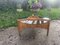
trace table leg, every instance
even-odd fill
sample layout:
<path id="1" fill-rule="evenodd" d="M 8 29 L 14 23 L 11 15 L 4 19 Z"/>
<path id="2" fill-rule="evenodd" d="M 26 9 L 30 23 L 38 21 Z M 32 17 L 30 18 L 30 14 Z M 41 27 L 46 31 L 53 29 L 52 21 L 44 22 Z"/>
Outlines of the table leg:
<path id="1" fill-rule="evenodd" d="M 47 33 L 47 37 L 49 33 L 49 31 L 50 21 L 48 24 Z"/>
<path id="2" fill-rule="evenodd" d="M 49 29 L 47 29 L 47 37 L 49 33 Z"/>

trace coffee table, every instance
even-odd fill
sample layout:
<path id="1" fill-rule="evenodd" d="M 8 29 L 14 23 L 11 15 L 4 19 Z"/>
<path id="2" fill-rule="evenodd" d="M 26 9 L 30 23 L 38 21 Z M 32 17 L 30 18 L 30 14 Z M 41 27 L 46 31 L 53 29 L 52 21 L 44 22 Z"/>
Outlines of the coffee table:
<path id="1" fill-rule="evenodd" d="M 50 23 L 50 19 L 46 18 L 40 18 L 36 16 L 31 16 L 29 17 L 24 19 L 20 19 L 16 20 L 18 21 L 18 31 L 20 31 L 20 32 L 25 28 L 42 28 L 47 29 L 47 35 L 48 37 Z"/>

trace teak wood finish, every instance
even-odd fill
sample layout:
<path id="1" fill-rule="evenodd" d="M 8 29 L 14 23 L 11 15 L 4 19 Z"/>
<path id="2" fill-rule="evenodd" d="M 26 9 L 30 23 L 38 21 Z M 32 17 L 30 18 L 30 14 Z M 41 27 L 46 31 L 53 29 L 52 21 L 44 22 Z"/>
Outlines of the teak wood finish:
<path id="1" fill-rule="evenodd" d="M 36 20 L 40 21 L 39 20 L 42 22 L 41 24 L 29 24 L 23 23 L 20 21 L 25 20 L 25 19 L 18 19 L 18 31 L 20 31 L 20 32 L 25 28 L 42 28 L 47 29 L 47 36 L 48 36 L 50 23 L 50 20 L 43 19 L 36 16 L 32 16 L 28 17 L 26 20 L 32 20 L 34 22 Z M 44 22 L 42 21 L 47 21 L 47 23 L 43 23 Z"/>

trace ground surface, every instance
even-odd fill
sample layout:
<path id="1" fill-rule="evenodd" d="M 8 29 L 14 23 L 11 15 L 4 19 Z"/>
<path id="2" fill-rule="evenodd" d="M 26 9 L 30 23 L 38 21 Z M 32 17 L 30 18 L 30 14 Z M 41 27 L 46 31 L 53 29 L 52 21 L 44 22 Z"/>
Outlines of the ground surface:
<path id="1" fill-rule="evenodd" d="M 17 28 L 15 27 L 11 27 L 7 29 L 3 30 L 5 31 L 0 31 L 0 45 L 60 45 L 60 20 L 55 20 L 51 21 L 50 27 L 49 36 L 47 38 L 46 34 L 46 30 L 44 29 L 35 29 L 37 30 L 36 33 L 37 34 L 35 39 L 27 40 L 20 40 L 19 34 Z M 1 30 L 1 29 L 0 28 L 0 30 Z"/>

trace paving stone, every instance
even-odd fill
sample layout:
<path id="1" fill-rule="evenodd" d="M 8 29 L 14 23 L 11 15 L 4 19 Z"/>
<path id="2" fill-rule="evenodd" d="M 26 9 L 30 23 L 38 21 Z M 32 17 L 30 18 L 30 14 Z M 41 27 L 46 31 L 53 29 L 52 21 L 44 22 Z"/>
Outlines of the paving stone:
<path id="1" fill-rule="evenodd" d="M 25 40 L 21 40 L 21 37 L 19 35 L 19 31 L 18 33 L 17 27 L 10 27 L 6 29 L 3 30 L 5 31 L 0 31 L 0 45 L 60 45 L 60 20 L 55 20 L 51 21 L 50 25 L 49 36 L 47 37 L 46 35 L 47 31 L 48 30 L 39 28 L 33 29 L 36 31 L 36 35 L 35 39 Z M 24 35 L 24 31 L 22 34 Z M 27 32 L 29 33 L 28 30 Z M 25 33 L 27 34 L 26 31 Z"/>
<path id="2" fill-rule="evenodd" d="M 3 42 L 5 41 L 0 41 L 0 45 L 3 45 Z"/>

